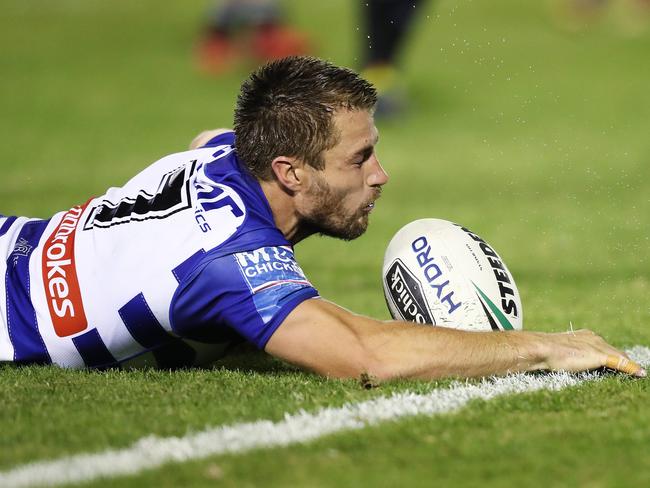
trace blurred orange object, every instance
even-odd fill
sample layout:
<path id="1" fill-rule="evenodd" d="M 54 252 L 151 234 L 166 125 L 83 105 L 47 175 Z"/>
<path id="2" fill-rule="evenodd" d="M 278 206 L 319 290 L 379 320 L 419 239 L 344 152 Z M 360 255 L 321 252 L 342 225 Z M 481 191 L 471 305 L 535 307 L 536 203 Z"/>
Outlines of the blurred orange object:
<path id="1" fill-rule="evenodd" d="M 238 50 L 234 43 L 229 36 L 218 33 L 213 33 L 200 40 L 196 52 L 198 66 L 201 71 L 209 74 L 218 75 L 224 73 L 233 69 L 237 62 L 239 55 Z"/>
<path id="2" fill-rule="evenodd" d="M 251 44 L 251 55 L 262 61 L 267 61 L 281 58 L 292 55 L 302 55 L 306 54 L 310 51 L 309 42 L 307 36 L 297 30 L 285 25 L 275 24 L 267 24 L 259 27 L 254 31 Z"/>

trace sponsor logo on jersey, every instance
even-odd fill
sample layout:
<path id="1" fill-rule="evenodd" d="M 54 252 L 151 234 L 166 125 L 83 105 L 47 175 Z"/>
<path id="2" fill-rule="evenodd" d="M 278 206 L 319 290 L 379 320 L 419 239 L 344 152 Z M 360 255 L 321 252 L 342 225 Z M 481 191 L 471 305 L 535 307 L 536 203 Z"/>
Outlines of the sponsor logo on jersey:
<path id="1" fill-rule="evenodd" d="M 157 219 L 164 219 L 179 212 L 191 208 L 190 199 L 189 179 L 195 170 L 197 161 L 193 160 L 163 175 L 155 191 L 140 189 L 135 195 L 125 196 L 118 201 L 112 202 L 106 199 L 94 207 L 89 213 L 83 227 L 83 231 L 95 228 L 109 228 L 114 226 L 131 222 L 142 222 Z"/>
<path id="2" fill-rule="evenodd" d="M 267 288 L 285 283 L 295 283 L 310 286 L 312 285 L 306 278 L 302 270 L 295 260 L 292 250 L 286 247 L 264 247 L 253 251 L 247 252 L 236 253 L 235 256 L 242 273 L 249 285 L 252 292 L 255 293 Z"/>
<path id="3" fill-rule="evenodd" d="M 196 203 L 194 207 L 194 218 L 201 231 L 215 236 L 219 234 L 225 239 L 234 233 L 239 226 L 243 223 L 246 215 L 246 209 L 242 199 L 235 189 L 222 183 L 212 180 L 206 171 L 211 165 L 220 164 L 219 160 L 227 156 L 235 149 L 231 145 L 217 146 L 213 154 L 214 160 L 206 164 L 199 164 L 193 183 L 193 189 L 195 193 Z"/>
<path id="4" fill-rule="evenodd" d="M 404 320 L 410 321 L 422 324 L 435 324 L 435 320 L 430 316 L 428 304 L 422 290 L 421 284 L 403 264 L 398 258 L 393 263 L 388 270 L 385 278 L 388 285 L 389 295 Z"/>
<path id="5" fill-rule="evenodd" d="M 33 246 L 29 244 L 27 240 L 21 237 L 17 241 L 11 254 L 13 261 L 14 266 L 16 266 L 17 262 L 20 257 L 25 257 L 29 256 L 33 248 Z"/>
<path id="6" fill-rule="evenodd" d="M 87 205 L 87 203 L 82 206 L 76 206 L 66 212 L 56 228 L 46 241 L 43 249 L 42 264 L 42 272 L 46 299 L 55 332 L 60 337 L 66 337 L 85 330 L 88 325 L 84 310 L 76 269 L 74 247 L 76 230 L 81 216 Z"/>
<path id="7" fill-rule="evenodd" d="M 207 184 L 198 180 L 195 184 L 197 193 L 197 200 L 198 204 L 195 208 L 195 219 L 202 232 L 206 233 L 212 230 L 215 223 L 208 220 L 207 212 L 213 210 L 222 209 L 230 218 L 234 220 L 237 226 L 242 222 L 245 215 L 244 205 L 240 196 L 231 188 L 225 185 L 214 182 Z M 222 218 L 215 222 L 220 225 L 224 222 Z"/>

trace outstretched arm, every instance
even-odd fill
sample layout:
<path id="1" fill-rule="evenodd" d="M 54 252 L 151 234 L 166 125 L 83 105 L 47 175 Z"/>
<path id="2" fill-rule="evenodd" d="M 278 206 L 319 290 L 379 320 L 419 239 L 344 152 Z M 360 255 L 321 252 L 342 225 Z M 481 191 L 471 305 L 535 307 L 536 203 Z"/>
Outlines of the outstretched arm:
<path id="1" fill-rule="evenodd" d="M 638 376 L 645 376 L 645 371 L 593 332 L 585 330 L 553 334 L 529 332 L 471 332 L 396 321 L 381 321 L 354 314 L 324 299 L 311 299 L 303 302 L 291 312 L 266 345 L 266 352 L 328 377 L 358 378 L 364 373 L 380 380 L 407 378 L 477 377 L 526 371 L 549 370 L 583 371 L 605 366 Z"/>

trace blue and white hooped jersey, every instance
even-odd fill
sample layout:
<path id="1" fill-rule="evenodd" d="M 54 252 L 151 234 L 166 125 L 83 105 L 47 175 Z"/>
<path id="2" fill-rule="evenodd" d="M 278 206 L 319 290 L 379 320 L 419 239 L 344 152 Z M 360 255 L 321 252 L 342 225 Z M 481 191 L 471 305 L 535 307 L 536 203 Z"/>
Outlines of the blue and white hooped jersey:
<path id="1" fill-rule="evenodd" d="M 66 367 L 105 367 L 122 364 L 151 351 L 159 366 L 168 367 L 196 363 L 198 343 L 217 344 L 220 351 L 225 344 L 247 340 L 262 348 L 295 305 L 318 295 L 294 259 L 292 247 L 275 225 L 269 205 L 257 181 L 240 165 L 233 148 L 234 134 L 230 132 L 216 137 L 202 148 L 164 157 L 119 188 L 111 188 L 103 195 L 46 220 L 0 216 L 0 274 L 5 278 L 0 287 L 0 361 L 23 363 L 52 363 Z"/>

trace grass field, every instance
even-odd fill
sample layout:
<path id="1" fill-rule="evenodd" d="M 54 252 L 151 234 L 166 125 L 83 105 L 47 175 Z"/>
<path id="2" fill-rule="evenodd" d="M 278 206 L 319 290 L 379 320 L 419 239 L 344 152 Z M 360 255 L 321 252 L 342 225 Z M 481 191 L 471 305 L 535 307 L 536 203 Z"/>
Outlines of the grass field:
<path id="1" fill-rule="evenodd" d="M 303 268 L 323 296 L 361 313 L 388 319 L 379 277 L 386 242 L 402 225 L 416 218 L 435 217 L 461 222 L 489 240 L 509 264 L 522 294 L 526 328 L 547 331 L 592 327 L 617 346 L 650 345 L 650 30 L 632 33 L 618 10 L 589 28 L 571 33 L 556 27 L 546 2 L 447 0 L 429 3 L 422 12 L 405 56 L 403 79 L 410 96 L 410 110 L 398 119 L 380 122 L 379 157 L 391 176 L 367 234 L 351 244 L 315 237 L 295 249 Z M 195 71 L 192 54 L 205 1 L 0 0 L 0 209 L 1 213 L 46 217 L 122 183 L 153 160 L 183 148 L 200 129 L 231 124 L 234 98 L 247 67 L 214 80 Z M 475 402 L 453 415 L 411 418 L 329 436 L 307 444 L 175 464 L 129 477 L 89 482 L 87 486 L 455 486 L 647 486 L 650 482 L 650 381 L 612 377 L 556 392 L 545 391 Z M 52 367 L 0 368 L 0 470 L 5 471 L 27 462 L 127 446 L 147 435 L 180 436 L 212 426 L 263 419 L 280 420 L 286 412 L 307 411 L 409 391 L 423 393 L 449 387 L 450 382 L 396 382 L 366 391 L 357 382 L 325 380 L 258 354 L 236 355 L 208 370 L 110 372 L 64 371 Z M 319 55 L 344 65 L 357 65 L 360 21 L 352 1 L 334 0 L 326 2 L 286 1 L 291 18 L 312 35 Z"/>

